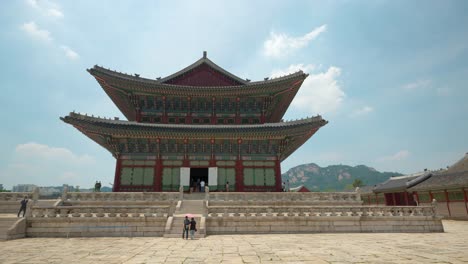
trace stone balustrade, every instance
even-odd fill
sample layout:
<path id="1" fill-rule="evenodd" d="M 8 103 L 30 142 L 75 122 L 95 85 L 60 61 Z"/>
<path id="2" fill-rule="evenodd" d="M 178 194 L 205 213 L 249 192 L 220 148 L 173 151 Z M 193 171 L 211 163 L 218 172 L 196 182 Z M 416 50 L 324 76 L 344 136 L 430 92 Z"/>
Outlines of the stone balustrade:
<path id="1" fill-rule="evenodd" d="M 252 203 L 265 202 L 270 203 L 281 202 L 296 203 L 300 202 L 315 203 L 331 203 L 362 204 L 359 194 L 352 192 L 314 192 L 306 193 L 284 192 L 260 192 L 256 193 L 248 192 L 222 193 L 216 192 L 210 192 L 207 198 L 211 203 L 221 203 L 225 202 L 236 203 Z"/>
<path id="2" fill-rule="evenodd" d="M 0 192 L 0 213 L 17 213 L 20 207 L 20 202 L 24 197 L 28 197 L 29 201 L 28 205 L 36 202 L 38 198 L 38 189 L 36 189 L 35 192 Z"/>
<path id="3" fill-rule="evenodd" d="M 116 217 L 124 218 L 125 217 L 132 217 L 136 218 L 141 217 L 168 217 L 170 214 L 170 206 L 58 206 L 56 207 L 32 207 L 30 215 L 31 218 L 65 218 L 69 217 L 74 218 L 93 218 Z"/>
<path id="4" fill-rule="evenodd" d="M 260 217 L 273 216 L 278 217 L 282 216 L 293 217 L 297 216 L 306 217 L 345 217 L 349 216 L 370 217 L 411 217 L 415 216 L 436 217 L 436 212 L 434 206 L 334 206 L 330 207 L 324 206 L 303 206 L 299 207 L 283 206 L 279 207 L 257 206 L 227 207 L 208 206 L 208 217 L 214 218 L 217 217 Z"/>
<path id="5" fill-rule="evenodd" d="M 32 199 L 33 197 L 33 193 L 31 192 L 0 192 L 0 202 L 3 201 L 19 201 L 23 199 L 24 197 L 28 197 L 28 199 Z"/>
<path id="6" fill-rule="evenodd" d="M 127 202 L 136 201 L 175 201 L 180 198 L 178 193 L 162 192 L 163 193 L 151 192 L 85 192 L 66 192 L 62 197 L 63 201 L 75 202 L 79 201 L 84 202 L 88 202 L 92 201 L 99 202 L 110 202 L 123 201 Z"/>

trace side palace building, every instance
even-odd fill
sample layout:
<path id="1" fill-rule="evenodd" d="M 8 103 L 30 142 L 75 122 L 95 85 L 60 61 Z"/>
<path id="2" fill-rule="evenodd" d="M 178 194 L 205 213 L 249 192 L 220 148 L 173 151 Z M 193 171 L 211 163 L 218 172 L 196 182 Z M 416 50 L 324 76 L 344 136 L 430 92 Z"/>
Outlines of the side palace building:
<path id="1" fill-rule="evenodd" d="M 282 118 L 305 79 L 308 75 L 301 71 L 282 77 L 253 82 L 238 77 L 228 72 L 209 60 L 204 52 L 203 57 L 191 65 L 165 78 L 149 79 L 141 77 L 137 74 L 129 75 L 96 66 L 88 70 L 128 120 L 110 119 L 94 117 L 73 112 L 61 119 L 77 129 L 106 149 L 116 158 L 115 176 L 113 190 L 117 192 L 148 191 L 178 191 L 181 185 L 186 191 L 194 182 L 205 180 L 211 191 L 224 190 L 227 181 L 231 191 L 241 192 L 248 191 L 282 191 L 280 163 L 303 144 L 327 122 L 320 116 L 293 121 L 284 122 Z"/>

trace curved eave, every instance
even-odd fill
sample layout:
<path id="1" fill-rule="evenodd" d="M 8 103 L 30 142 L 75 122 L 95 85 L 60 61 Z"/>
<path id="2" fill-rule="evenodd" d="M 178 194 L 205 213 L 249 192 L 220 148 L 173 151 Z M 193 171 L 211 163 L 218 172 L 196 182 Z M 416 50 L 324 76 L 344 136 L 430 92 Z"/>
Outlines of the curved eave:
<path id="1" fill-rule="evenodd" d="M 130 92 L 150 94 L 161 94 L 179 96 L 186 96 L 187 94 L 194 93 L 194 95 L 200 94 L 200 96 L 210 95 L 217 96 L 223 95 L 230 96 L 234 95 L 238 96 L 269 95 L 291 88 L 287 85 L 293 85 L 299 81 L 303 81 L 308 75 L 301 71 L 277 78 L 267 80 L 263 81 L 251 82 L 244 85 L 228 86 L 193 86 L 166 84 L 159 80 L 154 80 L 126 74 L 110 70 L 96 65 L 93 68 L 86 70 L 98 80 L 103 80 L 114 85 L 125 84 L 125 87 L 114 87 Z"/>
<path id="2" fill-rule="evenodd" d="M 238 139 L 261 138 L 277 140 L 286 140 L 290 142 L 281 153 L 280 160 L 284 160 L 311 137 L 319 128 L 328 123 L 319 116 L 294 121 L 253 125 L 188 125 L 156 124 L 139 123 L 130 121 L 113 120 L 86 116 L 75 113 L 70 113 L 70 115 L 60 118 L 65 122 L 72 125 L 76 128 L 95 141 L 112 152 L 103 142 L 97 142 L 95 135 L 97 135 L 114 138 L 145 138 L 149 139 L 164 138 L 178 138 L 217 139 L 221 138 Z"/>

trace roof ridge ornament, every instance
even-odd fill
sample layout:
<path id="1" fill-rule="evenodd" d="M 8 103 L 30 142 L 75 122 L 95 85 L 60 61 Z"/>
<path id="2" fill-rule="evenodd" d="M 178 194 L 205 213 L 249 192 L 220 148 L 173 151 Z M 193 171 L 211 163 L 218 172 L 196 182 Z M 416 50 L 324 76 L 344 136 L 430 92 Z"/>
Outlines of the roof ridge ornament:
<path id="1" fill-rule="evenodd" d="M 203 58 L 206 59 L 207 57 L 207 51 L 203 51 Z"/>

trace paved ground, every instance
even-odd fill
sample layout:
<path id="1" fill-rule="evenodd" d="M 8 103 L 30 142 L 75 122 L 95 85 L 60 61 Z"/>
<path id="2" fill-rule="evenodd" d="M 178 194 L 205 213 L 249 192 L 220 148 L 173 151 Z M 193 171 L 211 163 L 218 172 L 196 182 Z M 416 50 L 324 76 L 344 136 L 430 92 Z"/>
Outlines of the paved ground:
<path id="1" fill-rule="evenodd" d="M 180 239 L 150 238 L 75 238 L 69 239 L 47 238 L 31 238 L 0 242 L 0 263 L 187 263 L 322 263 L 468 263 L 468 221 L 444 221 L 445 233 L 421 234 L 323 234 L 259 235 L 240 235 L 210 236 L 204 239 L 189 241 Z"/>

